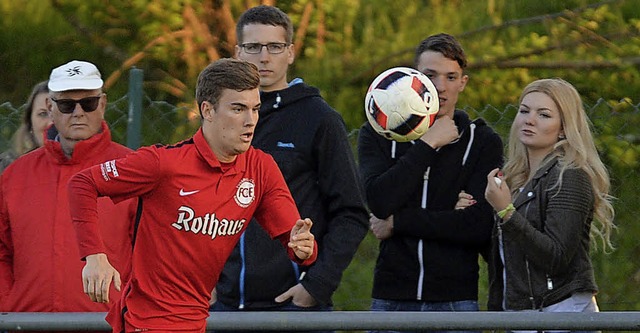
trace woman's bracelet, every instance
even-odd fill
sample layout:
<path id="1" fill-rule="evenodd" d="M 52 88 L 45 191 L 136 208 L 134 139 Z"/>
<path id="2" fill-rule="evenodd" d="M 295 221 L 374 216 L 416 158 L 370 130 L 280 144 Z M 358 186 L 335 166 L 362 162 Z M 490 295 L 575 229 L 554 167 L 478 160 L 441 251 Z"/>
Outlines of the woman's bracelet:
<path id="1" fill-rule="evenodd" d="M 512 202 L 507 207 L 502 210 L 497 212 L 498 218 L 499 216 L 502 220 L 508 213 L 513 212 L 516 210 Z"/>

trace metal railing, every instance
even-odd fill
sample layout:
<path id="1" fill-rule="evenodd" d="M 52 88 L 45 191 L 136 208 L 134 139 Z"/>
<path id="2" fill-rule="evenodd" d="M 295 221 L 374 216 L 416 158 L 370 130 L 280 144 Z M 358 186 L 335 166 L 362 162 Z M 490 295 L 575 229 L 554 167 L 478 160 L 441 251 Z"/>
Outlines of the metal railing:
<path id="1" fill-rule="evenodd" d="M 281 331 L 304 330 L 340 330 L 344 331 L 365 330 L 575 330 L 640 331 L 640 312 L 558 313 L 546 313 L 533 311 L 513 312 L 380 312 L 358 311 L 308 312 L 215 312 L 207 319 L 207 329 L 236 330 L 266 330 Z M 58 331 L 62 330 L 87 331 L 109 331 L 110 327 L 104 319 L 106 313 L 0 313 L 0 330 Z"/>

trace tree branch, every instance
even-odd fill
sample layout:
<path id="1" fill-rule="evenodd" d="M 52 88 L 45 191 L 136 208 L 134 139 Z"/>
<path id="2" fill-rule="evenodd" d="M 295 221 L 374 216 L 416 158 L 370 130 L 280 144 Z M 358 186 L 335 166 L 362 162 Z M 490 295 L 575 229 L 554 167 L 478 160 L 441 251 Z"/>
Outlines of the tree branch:
<path id="1" fill-rule="evenodd" d="M 467 39 L 472 37 L 477 34 L 493 30 L 500 30 L 512 26 L 520 26 L 540 22 L 554 18 L 574 16 L 591 8 L 596 8 L 609 4 L 622 2 L 626 0 L 607 0 L 570 10 L 521 19 L 508 21 L 502 24 L 482 27 L 478 29 L 465 32 L 457 36 L 458 39 Z M 472 62 L 469 63 L 469 68 L 487 68 L 493 66 L 499 66 L 498 63 L 506 61 L 504 67 L 497 68 L 516 68 L 512 67 L 515 62 L 509 62 L 508 59 L 515 59 L 528 56 L 543 54 L 550 51 L 577 45 L 584 42 L 593 40 L 597 38 L 588 38 L 570 44 L 556 45 L 530 51 L 507 55 L 504 57 L 493 59 L 488 61 Z M 415 52 L 415 47 L 399 50 L 386 56 L 373 64 L 353 77 L 349 82 L 354 83 L 359 82 L 370 76 L 379 68 L 397 58 L 404 57 L 408 54 Z M 619 38 L 615 35 L 609 37 L 613 39 Z M 638 36 L 637 32 L 628 36 Z M 545 65 L 541 67 L 547 68 Z M 406 64 L 410 66 L 413 64 Z"/>
<path id="2" fill-rule="evenodd" d="M 560 17 L 565 17 L 571 14 L 574 15 L 585 11 L 592 8 L 597 8 L 608 4 L 626 1 L 624 0 L 607 0 L 577 8 L 554 13 L 519 19 L 511 20 L 498 25 L 485 26 L 478 29 L 465 32 L 457 36 L 462 39 L 468 38 L 479 33 L 494 30 L 501 30 L 513 26 L 520 26 L 552 19 Z"/>
<path id="3" fill-rule="evenodd" d="M 531 56 L 540 55 L 553 51 L 573 48 L 581 44 L 584 44 L 593 41 L 601 41 L 604 37 L 607 41 L 625 39 L 632 37 L 640 36 L 640 31 L 634 31 L 636 32 L 615 33 L 597 37 L 589 37 L 569 43 L 552 45 L 547 47 L 530 50 L 523 52 L 509 54 L 505 56 L 483 61 L 470 62 L 467 68 L 486 68 L 500 63 Z"/>
<path id="4" fill-rule="evenodd" d="M 81 35 L 87 38 L 91 44 L 100 46 L 105 54 L 112 57 L 117 60 L 122 62 L 129 58 L 129 54 L 119 48 L 108 40 L 93 32 L 86 26 L 81 23 L 80 22 L 75 15 L 70 15 L 64 10 L 64 6 L 57 0 L 51 0 L 51 5 L 54 10 L 60 13 L 71 26 Z"/>
<path id="5" fill-rule="evenodd" d="M 614 60 L 590 61 L 538 61 L 534 62 L 520 61 L 506 61 L 493 64 L 490 66 L 474 66 L 474 68 L 489 68 L 487 67 L 503 69 L 523 68 L 532 69 L 582 69 L 591 70 L 596 69 L 619 68 L 627 66 L 636 66 L 640 65 L 640 57 L 627 57 Z"/>

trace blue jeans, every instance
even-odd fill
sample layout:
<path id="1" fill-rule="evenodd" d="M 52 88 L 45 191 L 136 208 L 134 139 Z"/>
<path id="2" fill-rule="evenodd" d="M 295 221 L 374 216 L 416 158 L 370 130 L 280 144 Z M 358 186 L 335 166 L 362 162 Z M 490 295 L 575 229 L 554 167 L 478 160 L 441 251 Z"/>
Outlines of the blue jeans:
<path id="1" fill-rule="evenodd" d="M 419 311 L 424 312 L 431 312 L 440 311 L 444 312 L 469 311 L 479 311 L 478 301 L 471 300 L 448 302 L 433 302 L 411 301 L 401 301 L 377 299 L 374 298 L 372 302 L 371 311 L 406 311 L 415 312 Z M 418 332 L 442 333 L 446 332 L 453 333 L 480 333 L 480 331 L 434 331 L 422 330 Z M 389 333 L 400 333 L 400 331 L 369 331 L 372 333 L 380 333 L 384 332 Z"/>
<path id="2" fill-rule="evenodd" d="M 330 306 L 320 306 L 320 305 L 308 308 L 301 307 L 297 306 L 290 301 L 284 302 L 281 306 L 265 309 L 247 309 L 241 310 L 235 307 L 231 307 L 224 304 L 220 302 L 216 302 L 211 306 L 210 311 L 214 312 L 221 311 L 290 311 L 331 311 L 334 309 Z M 208 331 L 215 333 L 236 333 L 240 332 L 253 333 L 259 332 L 266 333 L 280 333 L 280 331 L 245 331 L 235 330 L 233 331 Z M 334 331 L 288 331 L 286 332 L 301 333 L 334 333 Z"/>

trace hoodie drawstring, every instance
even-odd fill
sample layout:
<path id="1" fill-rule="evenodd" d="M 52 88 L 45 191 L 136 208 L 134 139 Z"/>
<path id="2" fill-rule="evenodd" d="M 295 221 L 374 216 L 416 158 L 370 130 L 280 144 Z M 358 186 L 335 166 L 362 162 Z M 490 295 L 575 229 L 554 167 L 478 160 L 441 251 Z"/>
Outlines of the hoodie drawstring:
<path id="1" fill-rule="evenodd" d="M 278 108 L 282 100 L 282 99 L 279 93 L 277 93 L 276 100 L 275 104 L 273 104 L 273 108 L 276 109 Z"/>
<path id="2" fill-rule="evenodd" d="M 470 134 L 470 138 L 464 155 L 463 158 L 462 165 L 464 166 L 465 164 L 471 149 L 474 139 L 476 125 L 473 123 L 471 123 L 470 126 L 470 130 L 471 130 Z"/>

